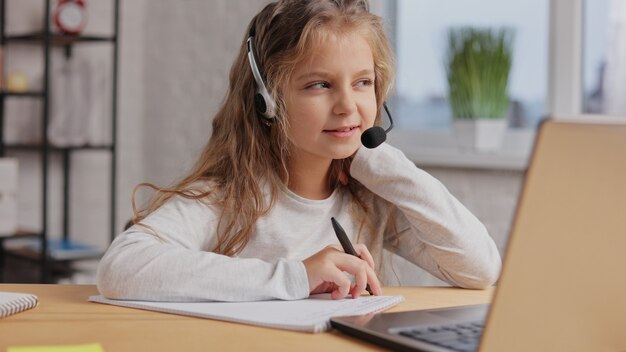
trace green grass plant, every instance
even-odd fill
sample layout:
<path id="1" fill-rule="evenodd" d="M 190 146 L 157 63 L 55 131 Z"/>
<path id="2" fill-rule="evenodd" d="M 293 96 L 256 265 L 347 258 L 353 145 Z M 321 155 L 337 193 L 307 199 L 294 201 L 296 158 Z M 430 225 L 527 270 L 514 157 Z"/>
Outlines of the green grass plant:
<path id="1" fill-rule="evenodd" d="M 512 59 L 513 30 L 507 28 L 497 29 L 481 29 L 465 27 L 450 29 L 448 37 L 448 49 L 446 67 L 451 108 L 455 119 L 502 118 L 506 117 L 509 105 L 507 89 Z"/>

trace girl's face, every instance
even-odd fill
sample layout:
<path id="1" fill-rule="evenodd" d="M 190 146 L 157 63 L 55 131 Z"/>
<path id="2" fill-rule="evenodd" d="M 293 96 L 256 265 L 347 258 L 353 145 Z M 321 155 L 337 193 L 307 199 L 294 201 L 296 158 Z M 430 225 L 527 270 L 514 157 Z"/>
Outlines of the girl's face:
<path id="1" fill-rule="evenodd" d="M 287 112 L 289 117 L 289 135 L 295 147 L 291 157 L 306 160 L 328 161 L 346 158 L 354 154 L 361 144 L 360 139 L 362 132 L 373 125 L 376 116 L 377 106 L 374 85 L 375 76 L 373 54 L 367 41 L 360 35 L 356 34 L 330 35 L 319 41 L 310 48 L 309 56 L 295 67 L 293 74 L 284 91 Z"/>

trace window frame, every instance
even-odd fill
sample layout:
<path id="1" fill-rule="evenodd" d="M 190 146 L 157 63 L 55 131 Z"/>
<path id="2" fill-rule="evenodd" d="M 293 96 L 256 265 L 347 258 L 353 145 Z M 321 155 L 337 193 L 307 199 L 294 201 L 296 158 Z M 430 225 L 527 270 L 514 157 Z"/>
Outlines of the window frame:
<path id="1" fill-rule="evenodd" d="M 546 115 L 556 119 L 570 117 L 582 114 L 583 96 L 583 10 L 584 0 L 549 0 L 548 77 L 546 103 Z M 431 132 L 427 131 L 395 129 L 389 135 L 391 143 L 397 146 L 412 160 L 421 165 L 452 167 L 465 167 L 495 169 L 524 170 L 527 166 L 535 132 L 534 128 L 521 131 L 511 130 L 507 131 L 508 145 L 499 151 L 488 155 L 478 152 L 461 151 L 454 147 L 454 138 L 450 136 L 450 132 Z M 371 0 L 371 11 L 385 18 L 388 34 L 395 53 L 397 39 L 397 0 Z M 440 139 L 450 140 L 449 146 L 445 142 L 432 146 L 432 142 Z"/>

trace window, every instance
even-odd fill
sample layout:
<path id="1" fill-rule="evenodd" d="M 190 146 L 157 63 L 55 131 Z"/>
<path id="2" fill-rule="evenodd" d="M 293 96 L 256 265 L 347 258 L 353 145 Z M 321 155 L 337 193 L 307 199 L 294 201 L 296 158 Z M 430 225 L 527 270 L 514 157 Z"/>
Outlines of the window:
<path id="1" fill-rule="evenodd" d="M 583 55 L 583 109 L 584 113 L 601 114 L 626 115 L 626 104 L 623 98 L 626 94 L 624 83 L 626 79 L 626 32 L 626 3 L 621 0 L 597 0 L 591 1 L 587 0 L 584 4 Z"/>
<path id="2" fill-rule="evenodd" d="M 498 0 L 439 0 L 397 0 L 395 12 L 390 14 L 395 27 L 397 70 L 395 97 L 391 102 L 398 128 L 402 130 L 447 129 L 451 124 L 452 116 L 447 97 L 447 82 L 445 66 L 448 29 L 457 27 L 500 28 L 505 27 L 514 29 L 513 58 L 508 87 L 510 102 L 508 121 L 510 127 L 534 127 L 545 114 L 548 78 L 549 0 L 504 1 Z"/>
<path id="3" fill-rule="evenodd" d="M 381 9 L 380 13 L 387 18 L 389 34 L 394 41 L 398 66 L 395 96 L 388 100 L 398 127 L 390 136 L 390 142 L 403 150 L 409 158 L 423 165 L 513 169 L 520 170 L 526 167 L 534 136 L 534 128 L 543 117 L 566 118 L 586 113 L 626 116 L 626 59 L 626 0 L 530 0 L 517 2 L 493 0 L 371 0 Z M 451 128 L 452 118 L 447 96 L 447 80 L 445 66 L 447 35 L 450 28 L 464 26 L 491 28 L 509 27 L 516 31 L 513 46 L 513 63 L 509 79 L 508 95 L 512 103 L 508 118 L 509 128 L 506 132 L 502 147 L 494 152 L 486 153 L 459 147 L 458 134 Z"/>

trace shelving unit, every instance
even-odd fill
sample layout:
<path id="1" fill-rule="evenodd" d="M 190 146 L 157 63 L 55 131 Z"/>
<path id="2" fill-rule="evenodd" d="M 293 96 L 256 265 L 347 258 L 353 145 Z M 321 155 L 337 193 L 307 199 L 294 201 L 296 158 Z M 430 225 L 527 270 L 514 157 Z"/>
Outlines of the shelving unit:
<path id="1" fill-rule="evenodd" d="M 41 179 L 42 185 L 41 204 L 42 210 L 41 229 L 35 232 L 23 231 L 8 236 L 0 237 L 0 283 L 3 279 L 5 256 L 10 255 L 39 263 L 41 282 L 48 282 L 49 266 L 58 262 L 66 263 L 76 260 L 98 258 L 94 254 L 73 256 L 70 258 L 56 259 L 51 255 L 49 246 L 50 232 L 48 219 L 49 215 L 47 207 L 49 195 L 50 157 L 52 153 L 61 154 L 63 186 L 63 241 L 70 241 L 70 211 L 69 202 L 71 186 L 70 174 L 72 154 L 79 151 L 90 150 L 100 150 L 109 152 L 111 156 L 110 173 L 110 240 L 114 239 L 116 228 L 115 214 L 116 194 L 116 163 L 117 149 L 116 144 L 118 48 L 119 18 L 119 0 L 113 0 L 113 35 L 104 36 L 84 35 L 73 36 L 52 32 L 50 20 L 51 0 L 43 0 L 45 8 L 43 22 L 43 32 L 18 35 L 6 34 L 6 0 L 0 0 L 0 44 L 4 52 L 14 43 L 42 46 L 43 56 L 43 85 L 41 90 L 19 93 L 0 91 L 0 157 L 5 157 L 9 151 L 21 151 L 40 154 Z M 48 138 L 50 85 L 51 76 L 50 69 L 50 54 L 53 49 L 59 47 L 64 49 L 66 59 L 71 57 L 73 46 L 84 43 L 102 43 L 112 45 L 112 61 L 111 132 L 111 143 L 104 145 L 88 145 L 61 147 L 52 145 Z M 40 99 L 42 103 L 41 120 L 41 129 L 42 142 L 38 144 L 9 144 L 4 142 L 5 104 L 6 99 Z M 39 250 L 34 252 L 7 250 L 5 242 L 26 238 L 35 238 L 40 240 Z"/>

